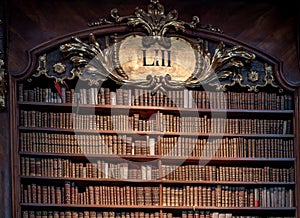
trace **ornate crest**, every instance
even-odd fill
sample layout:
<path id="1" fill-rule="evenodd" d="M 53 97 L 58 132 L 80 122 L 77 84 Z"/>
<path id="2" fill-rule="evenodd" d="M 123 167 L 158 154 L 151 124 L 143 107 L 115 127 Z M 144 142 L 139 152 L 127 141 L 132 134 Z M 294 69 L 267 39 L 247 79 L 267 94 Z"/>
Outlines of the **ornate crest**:
<path id="1" fill-rule="evenodd" d="M 151 0 L 147 8 L 147 12 L 140 8 L 136 8 L 133 16 L 119 17 L 117 9 L 112 9 L 110 19 L 103 19 L 89 24 L 89 26 L 99 26 L 107 24 L 124 24 L 140 30 L 124 35 L 118 36 L 118 33 L 113 33 L 109 36 L 98 36 L 90 33 L 87 40 L 82 38 L 73 37 L 71 42 L 62 44 L 59 49 L 62 55 L 62 59 L 55 63 L 46 64 L 46 54 L 40 57 L 40 63 L 35 76 L 43 74 L 62 83 L 67 79 L 78 77 L 82 80 L 88 81 L 90 85 L 98 85 L 109 78 L 120 85 L 132 85 L 153 90 L 153 94 L 159 91 L 165 93 L 167 89 L 193 88 L 208 85 L 214 87 L 218 90 L 226 90 L 227 87 L 237 85 L 248 87 L 248 91 L 258 91 L 259 87 L 270 85 L 277 88 L 273 74 L 272 66 L 257 60 L 254 54 L 246 50 L 241 45 L 230 46 L 221 41 L 219 42 L 187 37 L 182 34 L 187 28 L 195 30 L 199 29 L 208 29 L 217 32 L 221 31 L 208 25 L 200 25 L 198 17 L 194 16 L 191 22 L 185 22 L 178 19 L 178 13 L 175 9 L 165 14 L 164 7 L 157 0 Z M 107 37 L 111 37 L 104 47 L 100 42 L 107 41 Z M 48 69 L 50 64 L 53 69 Z"/>

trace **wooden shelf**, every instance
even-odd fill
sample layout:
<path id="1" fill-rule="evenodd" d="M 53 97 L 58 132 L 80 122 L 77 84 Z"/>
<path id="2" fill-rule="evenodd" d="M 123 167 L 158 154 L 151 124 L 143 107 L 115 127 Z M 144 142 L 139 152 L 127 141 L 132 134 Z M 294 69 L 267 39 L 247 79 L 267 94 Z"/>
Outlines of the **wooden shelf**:
<path id="1" fill-rule="evenodd" d="M 182 156 L 178 157 L 174 156 L 164 156 L 156 155 L 152 156 L 134 155 L 121 155 L 99 154 L 85 154 L 59 153 L 37 152 L 19 152 L 19 155 L 23 156 L 27 156 L 55 157 L 74 159 L 82 159 L 87 160 L 96 159 L 109 160 L 113 162 L 115 157 L 118 160 L 127 160 L 143 162 L 147 162 L 156 160 L 160 160 L 164 163 L 174 163 L 181 162 L 194 164 L 204 162 L 209 162 L 210 164 L 215 163 L 222 164 L 230 162 L 235 163 L 239 163 L 243 162 L 250 163 L 262 163 L 266 164 L 266 163 L 270 164 L 275 163 L 293 163 L 295 160 L 295 158 L 216 158 L 194 157 L 186 157 Z"/>
<path id="2" fill-rule="evenodd" d="M 56 183 L 56 184 L 60 183 L 64 183 L 66 181 L 72 181 L 77 182 L 81 184 L 85 184 L 89 183 L 93 184 L 97 183 L 106 184 L 116 185 L 117 184 L 137 184 L 135 185 L 141 184 L 149 186 L 149 183 L 151 187 L 153 183 L 154 186 L 161 184 L 162 180 L 145 180 L 125 179 L 116 179 L 86 178 L 77 178 L 63 177 L 59 177 L 39 176 L 21 176 L 22 181 L 23 180 L 34 181 L 39 181 L 43 182 L 46 181 L 51 183 L 51 181 Z"/>
<path id="3" fill-rule="evenodd" d="M 78 109 L 82 111 L 83 110 L 95 111 L 112 110 L 121 112 L 121 111 L 125 112 L 130 110 L 132 112 L 141 112 L 154 113 L 158 111 L 178 114 L 186 114 L 191 113 L 208 114 L 213 113 L 220 114 L 237 115 L 235 114 L 250 115 L 269 115 L 280 116 L 280 117 L 289 115 L 292 116 L 295 110 L 261 110 L 239 109 L 217 109 L 213 108 L 209 109 L 205 108 L 191 108 L 171 107 L 149 106 L 137 106 L 115 105 L 100 105 L 86 104 L 60 103 L 33 102 L 20 102 L 19 100 L 18 105 L 24 107 L 30 107 L 30 109 L 35 108 L 40 108 L 41 106 L 45 106 L 49 109 L 54 108 L 58 108 L 64 110 Z"/>
<path id="4" fill-rule="evenodd" d="M 20 203 L 20 206 L 23 207 L 45 208 L 67 208 L 71 209 L 72 208 L 76 209 L 78 208 L 105 209 L 139 209 L 154 210 L 158 210 L 161 208 L 158 206 L 154 206 L 136 205 L 94 205 L 90 204 L 86 205 L 80 204 L 49 204 L 31 203 Z"/>
<path id="5" fill-rule="evenodd" d="M 244 187 L 247 189 L 262 188 L 285 187 L 285 190 L 291 189 L 297 194 L 296 182 L 232 181 L 207 181 L 154 179 L 150 180 L 134 179 L 94 178 L 77 178 L 61 177 L 39 176 L 18 176 L 21 184 L 34 184 L 49 186 L 54 184 L 54 186 L 63 187 L 66 181 L 70 181 L 75 184 L 78 188 L 85 188 L 89 186 L 126 186 L 159 187 L 160 205 L 102 205 L 88 204 L 84 205 L 74 204 L 52 204 L 30 203 L 19 203 L 21 210 L 39 210 L 82 211 L 86 210 L 105 211 L 147 211 L 160 212 L 160 218 L 161 218 L 163 211 L 180 215 L 184 211 L 204 211 L 226 213 L 231 213 L 237 216 L 296 216 L 296 207 L 271 207 L 267 208 L 259 207 L 223 207 L 201 206 L 162 206 L 162 196 L 163 188 L 168 187 L 202 186 L 213 187 L 221 186 L 238 187 Z M 70 103 L 20 102 L 18 102 L 19 109 L 53 112 L 64 112 L 71 113 L 75 111 L 84 114 L 99 114 L 109 116 L 112 114 L 123 114 L 128 115 L 139 114 L 142 119 L 147 119 L 152 115 L 158 112 L 180 116 L 196 117 L 201 116 L 240 119 L 257 119 L 292 120 L 294 117 L 294 110 L 263 110 L 227 109 L 184 108 L 151 106 L 100 105 L 78 105 Z M 72 160 L 72 162 L 81 163 L 95 162 L 99 160 L 111 163 L 123 163 L 128 162 L 130 167 L 130 161 L 154 165 L 159 169 L 159 175 L 162 174 L 161 170 L 163 164 L 168 164 L 177 166 L 190 164 L 199 165 L 243 167 L 261 167 L 268 166 L 280 168 L 283 167 L 287 168 L 294 167 L 297 158 L 259 158 L 247 157 L 243 158 L 225 157 L 206 157 L 147 155 L 88 154 L 70 153 L 26 152 L 19 151 L 19 157 L 59 158 Z M 123 135 L 132 136 L 133 139 L 150 137 L 154 138 L 163 137 L 212 138 L 217 139 L 221 139 L 225 137 L 231 138 L 260 139 L 286 139 L 291 140 L 295 139 L 295 134 L 260 134 L 214 133 L 176 132 L 146 131 L 97 130 L 85 129 L 75 129 L 32 127 L 19 126 L 16 131 L 23 132 L 38 132 L 62 134 L 119 135 Z M 163 151 L 159 150 L 159 154 Z"/>
<path id="6" fill-rule="evenodd" d="M 162 206 L 162 209 L 173 210 L 207 210 L 224 211 L 228 211 L 226 210 L 233 211 L 294 211 L 295 209 L 295 207 L 288 208 L 284 207 L 271 207 L 267 208 L 263 207 L 225 207 L 217 207 L 207 206 L 203 207 L 197 206 L 193 207 L 195 206 Z"/>
<path id="7" fill-rule="evenodd" d="M 267 208 L 259 207 L 217 207 L 207 206 L 203 207 L 197 206 L 156 206 L 134 205 L 94 205 L 88 204 L 90 205 L 76 204 L 51 204 L 29 203 L 21 203 L 19 204 L 23 207 L 27 207 L 46 208 L 91 208 L 98 209 L 96 208 L 107 209 L 140 209 L 161 210 L 159 209 L 166 210 L 180 210 L 178 211 L 187 210 L 203 210 L 208 211 L 212 210 L 217 211 L 228 211 L 226 210 L 235 211 L 254 211 L 259 212 L 266 211 L 275 212 L 280 211 L 293 212 L 295 209 L 295 207 L 288 208 L 286 207 L 271 207 Z"/>
<path id="8" fill-rule="evenodd" d="M 198 133 L 198 134 L 187 132 L 170 132 L 148 131 L 132 131 L 110 130 L 100 130 L 78 129 L 72 129 L 56 128 L 34 127 L 25 127 L 21 126 L 20 125 L 19 130 L 26 131 L 31 131 L 50 132 L 54 132 L 75 133 L 80 133 L 101 134 L 111 134 L 142 135 L 163 136 L 179 136 L 208 137 L 214 137 L 218 138 L 227 137 L 235 137 L 256 138 L 294 138 L 294 134 L 243 134 L 221 133 Z"/>
<path id="9" fill-rule="evenodd" d="M 93 178 L 80 178 L 60 177 L 38 176 L 21 176 L 20 178 L 23 180 L 37 181 L 41 181 L 41 182 L 45 180 L 48 182 L 55 181 L 55 182 L 60 181 L 63 183 L 65 181 L 72 181 L 82 183 L 100 183 L 107 184 L 105 183 L 112 184 L 124 184 L 128 183 L 139 184 L 147 184 L 149 187 L 149 184 L 167 184 L 165 185 L 171 184 L 175 185 L 178 184 L 179 186 L 188 184 L 193 185 L 221 185 L 244 186 L 291 186 L 295 185 L 295 182 L 242 182 L 236 181 L 238 182 L 232 181 L 191 181 L 187 180 L 183 181 L 175 180 L 160 180 L 162 179 L 154 180 L 145 180 L 123 179 L 115 179 Z"/>

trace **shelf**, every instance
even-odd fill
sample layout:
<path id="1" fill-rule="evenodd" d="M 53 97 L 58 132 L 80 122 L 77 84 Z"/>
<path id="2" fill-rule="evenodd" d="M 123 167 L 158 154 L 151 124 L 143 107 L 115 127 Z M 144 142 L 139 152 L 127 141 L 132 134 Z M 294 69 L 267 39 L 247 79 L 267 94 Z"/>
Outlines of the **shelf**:
<path id="1" fill-rule="evenodd" d="M 148 162 L 157 160 L 161 158 L 161 156 L 156 155 L 152 156 L 134 155 L 123 155 L 103 154 L 87 154 L 59 153 L 39 152 L 19 152 L 20 155 L 25 156 L 31 156 L 52 157 L 56 157 L 73 159 L 90 160 L 95 160 L 99 159 L 104 160 L 109 160 L 112 162 L 123 160 L 123 161 L 127 160 L 139 162 Z"/>
<path id="2" fill-rule="evenodd" d="M 275 207 L 271 207 L 267 208 L 263 207 L 220 207 L 204 206 L 206 207 L 200 206 L 167 206 L 162 206 L 162 210 L 165 212 L 177 212 L 181 213 L 181 211 L 208 211 L 212 212 L 229 213 L 236 215 L 240 215 L 242 217 L 254 216 L 263 217 L 267 216 L 278 217 L 285 217 L 290 216 L 294 217 L 295 216 L 296 208 L 294 207 L 289 208 Z"/>
<path id="3" fill-rule="evenodd" d="M 164 184 L 170 184 L 175 185 L 179 184 L 180 186 L 183 185 L 187 184 L 194 185 L 218 185 L 235 186 L 239 187 L 240 186 L 281 186 L 294 186 L 295 184 L 295 182 L 251 182 L 233 181 L 187 181 L 169 180 L 161 180 L 161 183 Z"/>
<path id="4" fill-rule="evenodd" d="M 77 182 L 81 184 L 87 184 L 85 183 L 93 184 L 97 183 L 114 185 L 119 184 L 137 184 L 135 185 L 142 184 L 147 184 L 147 186 L 151 186 L 157 184 L 155 185 L 161 184 L 162 180 L 144 180 L 124 179 L 113 179 L 93 178 L 77 178 L 63 177 L 59 177 L 39 176 L 22 176 L 20 177 L 22 180 L 35 181 L 41 181 L 46 182 L 44 181 L 51 183 L 51 182 L 55 182 L 55 184 L 62 183 L 66 181 L 72 181 Z"/>
<path id="5" fill-rule="evenodd" d="M 27 156 L 55 157 L 75 159 L 79 159 L 90 160 L 94 159 L 109 160 L 113 162 L 115 157 L 118 160 L 128 160 L 142 162 L 148 162 L 156 160 L 160 160 L 164 163 L 175 163 L 182 162 L 186 163 L 195 164 L 203 162 L 208 162 L 211 164 L 223 164 L 231 162 L 234 163 L 239 163 L 243 162 L 248 163 L 265 163 L 263 164 L 270 163 L 268 164 L 277 163 L 290 163 L 292 164 L 295 160 L 295 158 L 216 158 L 194 157 L 180 157 L 172 156 L 172 157 L 156 155 L 152 156 L 134 155 L 121 155 L 99 154 L 77 154 L 59 153 L 37 152 L 19 152 L 19 155 L 23 156 Z"/>
<path id="6" fill-rule="evenodd" d="M 249 186 L 291 186 L 295 185 L 295 182 L 250 182 L 228 181 L 193 181 L 185 180 L 187 181 L 171 180 L 145 180 L 123 179 L 114 179 L 92 178 L 78 178 L 60 177 L 38 176 L 21 176 L 22 181 L 23 180 L 36 181 L 42 181 L 46 180 L 47 182 L 56 181 L 54 182 L 60 181 L 64 182 L 65 181 L 72 181 L 82 183 L 100 183 L 117 184 L 130 183 L 139 184 L 143 183 L 148 185 L 149 187 L 149 184 L 176 184 L 183 185 L 187 184 L 194 185 L 216 185 Z"/>
<path id="7" fill-rule="evenodd" d="M 259 207 L 217 207 L 207 206 L 203 207 L 197 206 L 162 206 L 162 209 L 169 210 L 206 210 L 225 211 L 229 210 L 234 211 L 258 211 L 294 211 L 295 209 L 295 207 L 288 208 L 284 207 L 271 207 L 267 208 Z"/>
<path id="8" fill-rule="evenodd" d="M 161 208 L 158 206 L 154 206 L 136 205 L 94 205 L 90 204 L 86 205 L 80 204 L 49 204 L 31 203 L 20 203 L 20 206 L 23 207 L 43 208 L 69 208 L 67 209 L 75 208 L 73 209 L 82 208 L 92 208 L 97 209 L 95 208 L 104 209 L 141 209 L 154 210 L 158 210 Z"/>
<path id="9" fill-rule="evenodd" d="M 203 210 L 207 211 L 211 210 L 218 211 L 226 211 L 228 210 L 237 212 L 240 211 L 245 211 L 243 212 L 250 211 L 261 212 L 266 211 L 273 212 L 280 211 L 293 212 L 295 211 L 295 207 L 288 208 L 284 207 L 272 207 L 268 208 L 256 207 L 217 207 L 207 206 L 203 207 L 195 206 L 156 206 L 134 205 L 98 205 L 64 204 L 51 204 L 29 203 L 21 203 L 19 204 L 23 207 L 48 208 L 87 208 L 120 209 L 148 209 L 161 210 L 159 209 L 166 210 L 176 210 L 180 211 L 185 210 Z"/>
<path id="10" fill-rule="evenodd" d="M 214 137 L 218 138 L 227 137 L 235 137 L 256 138 L 294 138 L 294 134 L 242 134 L 220 133 L 198 133 L 198 134 L 187 132 L 170 132 L 148 131 L 132 131 L 110 130 L 100 130 L 78 129 L 73 129 L 55 128 L 33 127 L 25 127 L 21 126 L 20 125 L 19 130 L 26 131 L 32 131 L 53 132 L 75 133 L 80 133 L 101 134 L 111 134 L 142 135 L 163 136 L 178 136 L 185 137 L 183 136 L 192 137 Z"/>
<path id="11" fill-rule="evenodd" d="M 174 114 L 187 114 L 191 113 L 208 114 L 214 113 L 219 114 L 226 114 L 231 115 L 236 114 L 247 115 L 245 114 L 251 115 L 255 114 L 256 115 L 273 115 L 282 117 L 290 115 L 290 118 L 293 114 L 295 110 L 261 110 L 239 109 L 217 109 L 195 108 L 185 108 L 171 107 L 149 106 L 137 106 L 115 105 L 104 105 L 82 104 L 78 105 L 74 103 L 57 103 L 35 102 L 18 102 L 19 106 L 26 107 L 30 107 L 30 109 L 35 108 L 39 108 L 42 106 L 47 106 L 48 109 L 55 108 L 57 111 L 57 107 L 62 110 L 67 110 L 76 109 L 87 111 L 98 111 L 111 110 L 121 112 L 128 112 L 129 110 L 133 113 L 136 112 L 143 113 L 143 111 L 147 113 L 154 113 L 158 111 L 171 113 Z"/>

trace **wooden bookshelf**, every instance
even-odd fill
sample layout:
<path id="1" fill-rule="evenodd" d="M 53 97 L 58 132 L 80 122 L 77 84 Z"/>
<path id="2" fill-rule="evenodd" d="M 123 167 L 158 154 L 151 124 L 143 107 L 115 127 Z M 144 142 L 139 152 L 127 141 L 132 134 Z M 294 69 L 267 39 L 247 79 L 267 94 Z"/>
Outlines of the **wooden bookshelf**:
<path id="1" fill-rule="evenodd" d="M 231 156 L 212 156 L 208 154 L 199 156 L 171 155 L 173 154 L 162 155 L 164 145 L 161 144 L 155 148 L 156 152 L 152 154 L 112 154 L 89 152 L 78 153 L 71 150 L 67 152 L 49 152 L 22 150 L 18 152 L 21 163 L 21 174 L 19 178 L 23 188 L 21 190 L 27 197 L 29 186 L 47 186 L 49 190 L 53 184 L 62 191 L 66 183 L 72 183 L 79 189 L 90 187 L 103 186 L 109 190 L 124 186 L 141 187 L 158 187 L 159 200 L 158 205 L 125 205 L 73 204 L 34 203 L 27 199 L 19 205 L 26 210 L 31 211 L 33 207 L 45 211 L 50 211 L 58 208 L 63 211 L 65 209 L 77 211 L 89 209 L 99 211 L 113 209 L 122 211 L 149 210 L 159 211 L 160 216 L 172 209 L 177 215 L 184 211 L 203 211 L 210 214 L 214 212 L 225 213 L 257 215 L 288 214 L 293 215 L 295 211 L 295 204 L 287 207 L 278 206 L 254 206 L 254 202 L 249 199 L 245 206 L 241 207 L 228 206 L 222 207 L 213 206 L 216 196 L 210 196 L 209 199 L 214 198 L 207 206 L 199 206 L 197 202 L 194 206 L 181 206 L 169 205 L 162 200 L 168 196 L 162 191 L 171 188 L 184 190 L 190 187 L 198 188 L 203 187 L 213 191 L 218 187 L 228 187 L 236 192 L 242 186 L 250 199 L 254 190 L 270 190 L 273 197 L 273 190 L 282 192 L 285 197 L 289 192 L 293 194 L 291 202 L 294 202 L 294 192 L 296 184 L 294 167 L 295 159 L 292 151 L 287 152 L 289 156 L 283 157 L 272 156 L 272 152 L 284 152 L 280 149 L 289 149 L 294 147 L 281 147 L 282 140 L 288 140 L 292 142 L 295 136 L 292 132 L 282 134 L 268 133 L 253 133 L 247 134 L 243 133 L 187 132 L 141 131 L 107 130 L 63 128 L 58 128 L 27 126 L 20 125 L 17 129 L 21 137 L 20 146 L 26 148 L 21 144 L 31 139 L 21 139 L 27 133 L 35 142 L 39 141 L 34 135 L 45 134 L 50 137 L 55 136 L 59 141 L 63 134 L 75 135 L 74 133 L 91 137 L 98 135 L 117 140 L 117 136 L 123 136 L 130 137 L 133 143 L 138 139 L 146 140 L 146 136 L 154 139 L 156 144 L 161 138 L 168 137 L 176 141 L 179 137 L 191 138 L 202 143 L 208 140 L 224 140 L 225 144 L 232 140 L 242 139 L 246 142 L 265 140 L 260 149 L 267 149 L 264 142 L 276 142 L 278 148 L 270 147 L 269 156 L 254 157 L 248 153 L 249 157 Z M 101 105 L 79 104 L 80 111 L 86 114 L 105 114 L 109 116 L 111 110 L 118 114 L 127 113 L 131 116 L 139 114 L 144 117 L 160 112 L 174 116 L 209 115 L 213 113 L 217 116 L 222 116 L 225 112 L 229 119 L 251 119 L 254 115 L 256 119 L 275 119 L 293 120 L 294 110 L 263 110 L 229 109 L 182 108 L 149 106 Z M 141 174 L 141 168 L 135 164 L 149 165 L 156 168 L 157 178 L 149 178 L 141 179 L 105 177 L 81 175 L 65 176 L 58 176 L 63 173 L 54 170 L 53 161 L 67 161 L 68 170 L 88 170 L 87 164 L 99 162 L 116 165 L 127 163 L 126 173 L 136 167 Z M 48 113 L 54 111 L 58 113 L 70 113 L 75 104 L 69 103 L 25 102 L 18 101 L 18 110 L 37 111 Z M 208 171 L 187 171 L 190 175 L 195 174 L 201 177 L 182 180 L 168 178 L 164 167 L 171 166 L 180 169 L 180 165 L 193 168 L 200 164 L 203 167 L 212 167 L 219 173 Z M 217 178 L 229 172 L 223 171 L 226 167 L 234 172 L 245 173 L 249 171 L 238 171 L 245 167 L 256 172 L 260 179 L 253 180 L 249 177 L 244 180 L 225 178 Z M 41 170 L 50 170 L 54 176 L 31 174 L 33 167 L 36 171 L 44 159 Z M 213 180 L 206 178 L 202 179 L 200 173 L 211 173 Z M 292 172 L 288 179 L 278 180 L 283 171 L 287 175 Z M 55 146 L 50 143 L 40 142 L 42 146 Z M 242 152 L 251 152 L 250 147 Z M 63 142 L 58 142 L 56 146 L 62 146 Z M 25 171 L 23 164 L 28 160 Z M 272 170 L 265 172 L 267 166 Z M 262 176 L 266 172 L 268 177 Z M 269 199 L 273 198 L 269 192 Z M 256 144 L 254 148 L 258 153 Z M 108 171 L 115 168 L 107 168 Z M 195 195 L 192 191 L 189 195 Z M 22 174 L 27 171 L 27 175 Z M 275 181 L 271 180 L 272 176 Z M 81 168 L 77 168 L 80 164 Z"/>
<path id="2" fill-rule="evenodd" d="M 297 89 L 282 78 L 281 63 L 261 51 L 246 45 L 244 50 L 231 46 L 244 44 L 215 32 L 196 30 L 175 36 L 193 46 L 213 68 L 215 58 L 220 68 L 228 66 L 226 54 L 233 52 L 230 60 L 233 65 L 227 70 L 229 76 L 224 76 L 222 70 L 214 68 L 219 84 L 215 84 L 210 71 L 192 72 L 186 80 L 174 80 L 168 75 L 162 76 L 156 71 L 140 81 L 133 79 L 119 68 L 106 74 L 107 78 L 102 81 L 103 71 L 83 72 L 84 61 L 80 58 L 85 58 L 101 47 L 94 40 L 112 44 L 133 37 L 126 24 L 117 27 L 113 25 L 104 30 L 99 26 L 92 35 L 89 29 L 77 33 L 82 37 L 72 44 L 68 35 L 41 46 L 32 51 L 29 66 L 20 77 L 11 77 L 12 128 L 11 149 L 14 162 L 13 180 L 14 218 L 145 218 L 217 218 L 270 217 L 293 218 L 299 217 L 299 171 L 298 167 L 299 157 L 299 107 Z M 82 50 L 64 54 L 71 46 L 84 46 Z M 105 69 L 105 58 L 98 63 Z M 201 79 L 201 72 L 212 80 Z M 134 37 L 141 37 L 141 28 Z M 114 50 L 115 59 L 119 50 Z M 117 58 L 113 64 L 120 64 Z M 150 4 L 159 4 L 155 0 Z M 90 47 L 84 47 L 93 41 Z M 133 71 L 130 75 L 139 74 Z M 200 62 L 196 68 L 200 70 Z M 86 56 L 86 51 L 92 52 Z"/>

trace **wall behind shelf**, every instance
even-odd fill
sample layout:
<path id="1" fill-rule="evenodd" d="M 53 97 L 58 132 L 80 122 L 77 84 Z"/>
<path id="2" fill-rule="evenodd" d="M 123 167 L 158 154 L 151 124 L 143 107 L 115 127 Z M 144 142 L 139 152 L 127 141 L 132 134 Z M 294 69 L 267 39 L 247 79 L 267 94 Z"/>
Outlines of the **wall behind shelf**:
<path id="1" fill-rule="evenodd" d="M 296 2 L 289 0 L 278 3 L 268 0 L 258 0 L 250 1 L 242 0 L 238 1 L 230 0 L 214 0 L 210 1 L 202 0 L 187 0 L 183 1 L 175 0 L 159 0 L 165 7 L 166 13 L 173 9 L 177 9 L 179 13 L 179 18 L 186 21 L 190 21 L 193 15 L 198 15 L 202 24 L 210 24 L 223 30 L 225 34 L 235 38 L 248 44 L 254 46 L 283 61 L 284 73 L 287 79 L 294 82 L 300 81 L 299 62 L 297 51 L 297 29 L 300 25 L 299 14 L 300 9 Z M 7 14 L 8 40 L 8 72 L 20 73 L 25 67 L 27 63 L 26 51 L 44 42 L 65 34 L 81 30 L 87 28 L 87 23 L 108 16 L 111 8 L 118 8 L 121 16 L 133 14 L 134 7 L 138 6 L 144 9 L 149 4 L 150 0 L 128 0 L 124 1 L 118 0 L 76 0 L 72 1 L 68 0 L 29 0 L 25 1 L 19 0 L 4 0 L 7 5 L 6 16 Z M 9 138 L 9 115 L 7 110 L 0 113 L 0 120 L 1 122 L 0 133 L 0 202 L 1 208 L 0 213 L 0 217 L 7 218 L 11 218 L 11 213 L 10 194 L 9 190 L 11 182 L 9 174 L 10 169 L 8 164 L 10 151 Z"/>

